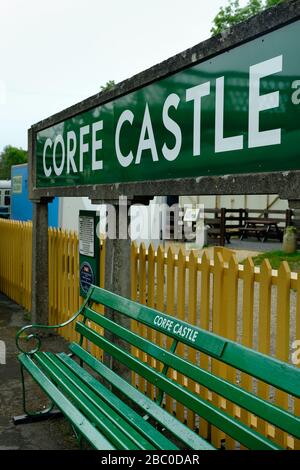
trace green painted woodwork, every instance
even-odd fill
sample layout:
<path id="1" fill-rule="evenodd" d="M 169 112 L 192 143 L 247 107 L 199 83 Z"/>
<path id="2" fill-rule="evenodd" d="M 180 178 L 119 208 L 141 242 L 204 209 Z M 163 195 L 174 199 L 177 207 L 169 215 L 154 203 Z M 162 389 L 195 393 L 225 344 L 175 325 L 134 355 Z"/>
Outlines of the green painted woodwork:
<path id="1" fill-rule="evenodd" d="M 64 365 L 60 363 L 54 355 L 42 353 L 37 353 L 35 358 L 42 369 L 48 373 L 51 379 L 55 381 L 57 385 L 69 395 L 76 404 L 103 433 L 109 439 L 120 449 L 141 449 L 150 450 L 155 448 L 128 423 L 85 384 L 70 371 L 66 374 L 66 369 Z"/>
<path id="2" fill-rule="evenodd" d="M 296 48 L 300 32 L 300 21 L 298 20 L 278 29 L 158 80 L 146 86 L 58 123 L 37 133 L 35 147 L 36 178 L 34 183 L 37 188 L 115 183 L 243 173 L 252 173 L 300 169 L 298 146 L 300 138 L 299 72 Z M 192 98 L 195 88 L 203 85 L 203 95 L 196 105 Z M 118 147 L 123 155 L 126 166 L 122 166 L 118 157 Z M 126 110 L 130 120 L 120 121 L 120 117 Z M 220 144 L 216 143 L 217 135 L 227 140 Z M 44 166 L 43 155 L 47 138 L 50 146 L 46 148 Z M 56 146 L 54 155 L 55 167 L 53 161 L 53 150 Z"/>
<path id="3" fill-rule="evenodd" d="M 168 378 L 145 363 L 127 353 L 126 351 L 122 350 L 92 330 L 81 323 L 77 323 L 76 330 L 90 341 L 103 349 L 109 354 L 159 388 L 199 415 L 247 447 L 258 450 L 276 450 L 281 448 L 266 438 L 249 428 L 238 420 L 228 415 L 220 409 L 191 392 L 187 389 Z"/>
<path id="4" fill-rule="evenodd" d="M 288 432 L 292 432 L 295 437 L 300 438 L 300 418 L 272 404 L 221 378 L 215 376 L 209 372 L 202 369 L 188 361 L 174 354 L 174 342 L 169 351 L 152 343 L 152 342 L 132 332 L 103 316 L 98 314 L 87 307 L 84 311 L 86 318 L 96 323 L 105 329 L 146 353 L 164 364 L 162 374 L 167 375 L 168 369 L 172 368 L 202 385 L 236 404 L 282 429 Z M 86 325 L 82 329 L 78 330 L 83 335 L 87 328 Z"/>
<path id="5" fill-rule="evenodd" d="M 194 332 L 199 333 L 193 343 L 189 339 L 174 333 L 173 327 L 169 330 L 154 324 L 155 318 L 159 315 L 164 321 L 170 320 L 170 316 L 154 309 L 122 297 L 118 295 L 101 288 L 94 288 L 91 292 L 91 298 L 95 301 L 103 304 L 125 315 L 150 327 L 184 343 L 196 349 L 219 359 L 224 362 L 268 383 L 297 397 L 300 397 L 300 371 L 295 366 L 287 364 L 234 342 L 223 338 L 212 333 L 194 326 L 192 328 Z M 173 324 L 180 325 L 184 328 L 192 327 L 187 323 L 173 318 Z"/>
<path id="6" fill-rule="evenodd" d="M 43 390 L 71 422 L 80 435 L 84 435 L 91 445 L 97 449 L 106 450 L 114 450 L 115 448 L 105 437 L 98 433 L 94 426 L 89 421 L 64 395 L 50 380 L 37 366 L 29 356 L 25 354 L 20 354 L 18 358 L 22 365 L 31 375 Z"/>
<path id="7" fill-rule="evenodd" d="M 176 436 L 189 448 L 196 450 L 214 450 L 213 446 L 207 442 L 187 427 L 145 395 L 143 394 L 102 363 L 96 359 L 88 352 L 76 343 L 70 343 L 70 350 L 79 358 L 118 390 L 127 396 L 151 417 L 153 418 L 165 428 Z M 65 360 L 65 354 L 63 353 L 59 355 Z"/>
<path id="8" fill-rule="evenodd" d="M 68 369 L 64 368 L 64 372 L 67 377 L 71 371 L 74 375 L 75 374 L 80 384 L 83 383 L 87 385 L 93 391 L 100 396 L 103 401 L 112 409 L 120 414 L 133 427 L 143 436 L 149 440 L 156 448 L 163 450 L 173 450 L 178 448 L 162 434 L 126 404 L 106 387 L 93 377 L 66 354 L 62 353 L 57 356 L 55 356 L 61 360 L 57 367 L 61 367 L 64 365 L 68 367 Z M 53 359 L 56 357 L 52 355 Z"/>
<path id="9" fill-rule="evenodd" d="M 297 397 L 300 391 L 300 370 L 284 363 L 170 316 L 92 285 L 81 308 L 65 325 L 76 320 L 76 330 L 79 334 L 79 341 L 70 345 L 71 353 L 79 359 L 80 365 L 64 353 L 56 354 L 39 352 L 40 340 L 36 331 L 40 325 L 30 325 L 17 332 L 17 346 L 21 349 L 20 341 L 32 338 L 37 342 L 31 351 L 19 355 L 21 366 L 29 372 L 50 398 L 73 424 L 79 437 L 83 436 L 96 448 L 112 448 L 133 450 L 176 449 L 179 440 L 185 448 L 208 450 L 214 447 L 180 422 L 162 407 L 164 395 L 170 396 L 207 421 L 250 449 L 281 449 L 274 442 L 223 410 L 168 377 L 168 369 L 172 369 L 295 437 L 300 439 L 300 419 L 287 411 L 207 371 L 177 355 L 176 350 L 180 342 L 268 383 Z M 84 345 L 94 344 L 138 374 L 156 386 L 156 401 L 152 401 L 84 349 Z M 93 310 L 94 305 L 101 304 L 168 336 L 173 339 L 169 351 Z M 139 349 L 162 364 L 160 372 L 92 329 L 92 324 L 97 324 L 112 335 Z M 142 415 L 152 418 L 176 438 L 176 444 L 151 425 Z M 84 369 L 85 363 L 114 388 L 107 387 Z M 116 389 L 127 399 L 126 403 L 114 393 Z"/>

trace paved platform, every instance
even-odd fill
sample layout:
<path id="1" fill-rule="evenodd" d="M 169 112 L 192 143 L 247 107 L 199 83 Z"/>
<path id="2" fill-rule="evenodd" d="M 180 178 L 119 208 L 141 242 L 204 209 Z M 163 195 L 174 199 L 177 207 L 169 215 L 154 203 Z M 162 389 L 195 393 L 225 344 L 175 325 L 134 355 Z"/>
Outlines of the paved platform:
<path id="1" fill-rule="evenodd" d="M 24 310 L 6 297 L 0 294 L 0 340 L 4 341 L 6 346 L 6 365 L 0 364 L 0 450 L 67 450 L 78 449 L 78 445 L 70 425 L 63 417 L 50 419 L 42 422 L 15 426 L 12 422 L 12 416 L 23 414 L 22 403 L 22 396 L 19 364 L 17 360 L 17 349 L 15 345 L 15 335 L 17 330 L 30 321 L 25 319 L 26 314 Z M 27 393 L 29 400 L 30 411 L 38 410 L 47 405 L 47 401 L 40 389 L 30 378 L 26 375 Z M 42 341 L 48 351 L 66 350 L 66 343 L 61 337 L 53 336 Z"/>

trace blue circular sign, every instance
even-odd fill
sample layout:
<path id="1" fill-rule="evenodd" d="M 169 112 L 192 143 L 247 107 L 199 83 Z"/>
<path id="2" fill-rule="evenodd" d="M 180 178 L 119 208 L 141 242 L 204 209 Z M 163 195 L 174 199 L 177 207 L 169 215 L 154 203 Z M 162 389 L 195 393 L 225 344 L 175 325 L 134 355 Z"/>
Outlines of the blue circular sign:
<path id="1" fill-rule="evenodd" d="M 85 261 L 81 264 L 80 269 L 80 286 L 83 292 L 87 293 L 91 284 L 94 284 L 94 274 L 93 270 L 91 266 L 88 262 Z"/>

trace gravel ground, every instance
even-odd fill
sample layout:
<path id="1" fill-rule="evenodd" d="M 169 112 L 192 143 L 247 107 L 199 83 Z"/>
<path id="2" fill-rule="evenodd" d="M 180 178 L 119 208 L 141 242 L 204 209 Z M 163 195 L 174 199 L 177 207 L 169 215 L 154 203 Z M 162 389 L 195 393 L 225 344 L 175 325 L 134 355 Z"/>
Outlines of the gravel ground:
<path id="1" fill-rule="evenodd" d="M 24 320 L 24 310 L 1 294 L 0 295 L 0 339 L 6 343 L 6 365 L 0 364 L 0 450 L 66 450 L 79 449 L 70 424 L 63 418 L 53 418 L 40 422 L 15 426 L 12 421 L 12 416 L 23 415 L 22 400 L 22 395 L 19 364 L 17 360 L 17 350 L 15 344 L 15 335 L 18 329 L 29 322 Z M 33 411 L 38 410 L 47 405 L 47 401 L 38 387 L 27 374 L 26 379 L 28 403 L 28 408 Z M 44 340 L 45 348 L 50 351 L 61 351 L 66 350 L 66 343 L 61 337 L 53 336 Z"/>

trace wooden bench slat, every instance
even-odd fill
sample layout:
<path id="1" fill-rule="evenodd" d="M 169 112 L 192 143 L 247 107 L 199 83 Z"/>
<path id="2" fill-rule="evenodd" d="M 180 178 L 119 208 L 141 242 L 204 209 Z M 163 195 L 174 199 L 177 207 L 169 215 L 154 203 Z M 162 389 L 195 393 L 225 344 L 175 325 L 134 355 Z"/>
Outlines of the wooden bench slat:
<path id="1" fill-rule="evenodd" d="M 65 353 L 59 353 L 57 356 L 64 365 L 68 367 L 70 371 L 74 373 L 83 382 L 87 385 L 111 407 L 116 411 L 118 411 L 123 418 L 140 433 L 145 437 L 157 448 L 163 450 L 175 450 L 179 448 L 151 425 L 141 416 L 131 408 L 107 388 L 80 366 Z"/>
<path id="2" fill-rule="evenodd" d="M 91 300 L 107 306 L 127 316 L 190 346 L 196 349 L 219 359 L 223 362 L 234 367 L 275 387 L 300 398 L 300 369 L 296 367 L 282 362 L 274 358 L 262 354 L 235 342 L 225 339 L 210 332 L 188 324 L 188 323 L 173 318 L 154 309 L 127 299 L 101 288 L 94 288 L 91 293 Z M 187 338 L 154 324 L 157 315 L 166 322 L 171 321 L 175 324 L 192 330 L 191 335 L 195 332 L 197 335 L 194 342 Z"/>
<path id="3" fill-rule="evenodd" d="M 221 378 L 217 377 L 182 358 L 160 347 L 119 325 L 104 316 L 92 311 L 90 308 L 85 311 L 86 317 L 95 322 L 107 330 L 150 355 L 154 358 L 201 384 L 212 391 L 218 394 L 271 423 L 288 432 L 295 437 L 300 438 L 300 419 L 288 412 L 272 404 L 267 402 L 236 385 L 232 384 Z"/>
<path id="4" fill-rule="evenodd" d="M 30 357 L 24 354 L 20 354 L 18 358 L 20 362 L 26 369 L 43 390 L 51 399 L 55 404 L 70 421 L 79 433 L 85 436 L 85 437 L 93 447 L 99 450 L 115 450 L 115 447 L 102 435 L 99 432 L 90 422 L 64 395 L 37 366 Z"/>
<path id="5" fill-rule="evenodd" d="M 114 344 L 110 343 L 107 339 L 89 328 L 82 323 L 78 322 L 76 328 L 78 332 L 128 367 L 142 376 L 147 380 L 181 403 L 187 406 L 191 410 L 211 423 L 247 447 L 259 450 L 266 450 L 271 449 L 276 450 L 281 448 L 266 438 L 255 431 L 250 429 L 241 422 L 225 413 L 221 410 L 160 373 L 145 363 L 134 357 Z"/>
<path id="6" fill-rule="evenodd" d="M 152 445 L 140 446 L 123 431 L 122 426 L 123 423 L 120 418 L 119 423 L 111 416 L 105 412 L 104 407 L 97 406 L 96 401 L 91 395 L 87 396 L 84 392 L 84 387 L 78 387 L 71 381 L 69 377 L 62 375 L 46 353 L 38 353 L 34 356 L 39 365 L 59 387 L 62 390 L 67 394 L 81 411 L 96 425 L 100 432 L 104 434 L 106 438 L 110 440 L 118 449 L 128 450 L 149 449 L 154 449 Z"/>
<path id="7" fill-rule="evenodd" d="M 79 358 L 111 384 L 115 388 L 122 392 L 143 409 L 153 418 L 182 441 L 189 448 L 196 450 L 214 450 L 213 446 L 192 431 L 170 414 L 119 376 L 101 362 L 94 358 L 91 354 L 76 343 L 71 343 L 70 350 Z"/>

